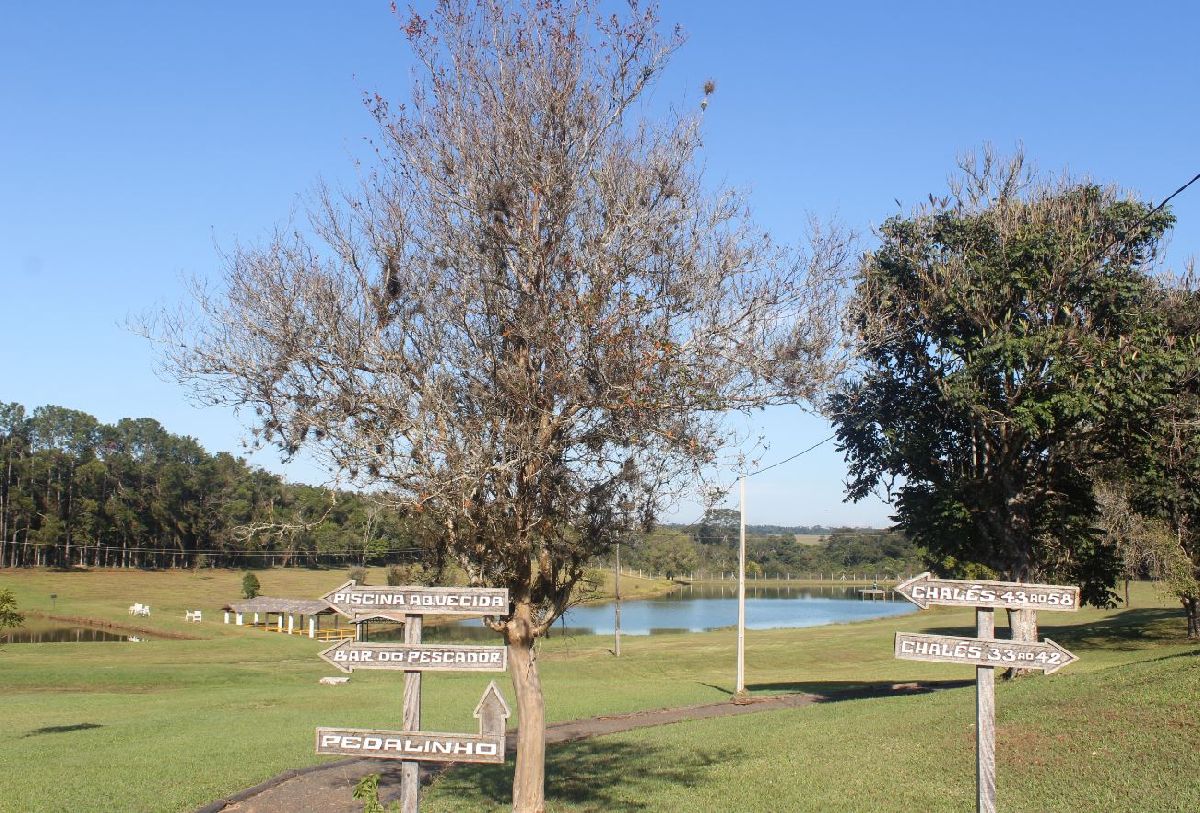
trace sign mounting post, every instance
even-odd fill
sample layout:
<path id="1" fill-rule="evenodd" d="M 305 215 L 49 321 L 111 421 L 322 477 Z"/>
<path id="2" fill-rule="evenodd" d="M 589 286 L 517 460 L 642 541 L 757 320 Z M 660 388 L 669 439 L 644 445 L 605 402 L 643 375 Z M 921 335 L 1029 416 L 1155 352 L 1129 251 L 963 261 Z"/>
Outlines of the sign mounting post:
<path id="1" fill-rule="evenodd" d="M 421 727 L 421 671 L 409 670 L 405 672 L 403 696 L 403 725 L 405 730 L 419 731 Z M 420 762 L 413 760 L 404 760 L 402 764 L 401 797 L 401 813 L 418 813 L 420 777 Z M 405 619 L 404 640 L 405 644 L 419 646 L 422 640 L 423 620 L 422 615 L 406 615 Z"/>

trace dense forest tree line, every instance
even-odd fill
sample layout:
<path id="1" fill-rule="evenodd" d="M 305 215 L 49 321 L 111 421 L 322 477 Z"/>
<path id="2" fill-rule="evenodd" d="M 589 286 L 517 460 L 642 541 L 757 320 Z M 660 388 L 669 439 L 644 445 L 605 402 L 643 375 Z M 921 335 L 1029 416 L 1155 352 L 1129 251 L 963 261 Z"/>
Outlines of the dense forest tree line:
<path id="1" fill-rule="evenodd" d="M 362 495 L 288 483 L 225 452 L 209 454 L 192 438 L 172 434 L 151 418 L 123 419 L 110 426 L 83 412 L 58 406 L 40 406 L 30 413 L 18 403 L 0 403 L 0 567 L 42 566 L 155 567 L 308 565 L 380 562 L 403 557 L 417 545 L 420 524 Z"/>
<path id="2" fill-rule="evenodd" d="M 917 571 L 924 567 L 924 551 L 901 532 L 894 530 L 835 528 L 820 526 L 791 527 L 772 525 L 747 525 L 747 572 L 754 575 L 861 572 L 895 575 Z M 728 573 L 737 569 L 739 532 L 737 511 L 711 508 L 700 521 L 692 525 L 667 525 L 654 530 L 631 546 L 622 557 L 623 564 L 664 574 L 670 577 L 699 571 Z M 816 544 L 803 544 L 796 536 L 820 534 L 822 539 Z"/>

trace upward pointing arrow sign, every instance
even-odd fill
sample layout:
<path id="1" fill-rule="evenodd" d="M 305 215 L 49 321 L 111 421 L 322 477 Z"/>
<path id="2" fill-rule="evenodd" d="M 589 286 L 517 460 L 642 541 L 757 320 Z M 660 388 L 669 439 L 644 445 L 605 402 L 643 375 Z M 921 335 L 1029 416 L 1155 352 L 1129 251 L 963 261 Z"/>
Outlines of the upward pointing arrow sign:
<path id="1" fill-rule="evenodd" d="M 511 716 L 511 712 L 494 681 L 490 681 L 479 703 L 474 709 L 473 716 L 480 720 L 480 736 L 503 736 L 505 732 L 505 721 Z"/>

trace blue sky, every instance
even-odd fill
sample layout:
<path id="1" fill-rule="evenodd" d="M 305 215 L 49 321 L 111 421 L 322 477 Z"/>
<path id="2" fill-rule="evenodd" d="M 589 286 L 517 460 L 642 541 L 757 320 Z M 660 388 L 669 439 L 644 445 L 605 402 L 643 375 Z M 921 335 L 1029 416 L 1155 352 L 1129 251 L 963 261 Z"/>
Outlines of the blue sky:
<path id="1" fill-rule="evenodd" d="M 361 102 L 364 90 L 402 99 L 409 88 L 409 60 L 387 2 L 225 2 L 204 3 L 82 2 L 4 4 L 0 17 L 0 401 L 70 406 L 107 421 L 147 415 L 215 450 L 237 451 L 245 428 L 230 411 L 192 407 L 183 390 L 154 376 L 152 348 L 122 326 L 127 317 L 183 300 L 182 278 L 217 274 L 219 247 L 258 239 L 297 208 L 317 177 L 349 182 L 373 125 Z M 798 238 L 809 214 L 836 218 L 868 236 L 873 225 L 944 187 L 956 154 L 989 141 L 1006 150 L 1020 141 L 1038 165 L 1119 184 L 1157 202 L 1200 170 L 1200 62 L 1191 43 L 1200 15 L 1190 3 L 744 3 L 675 1 L 662 4 L 663 21 L 681 24 L 690 38 L 653 96 L 654 105 L 694 102 L 698 86 L 711 76 L 719 87 L 706 115 L 706 162 L 710 179 L 749 188 L 757 219 L 782 240 Z M 749 482 L 751 522 L 885 525 L 889 510 L 880 500 L 842 503 L 843 462 L 829 443 Z M 796 410 L 772 410 L 759 425 L 770 444 L 762 463 L 777 461 L 830 435 L 829 426 Z M 1200 250 L 1200 188 L 1179 197 L 1170 261 L 1177 265 Z M 284 470 L 270 451 L 251 460 L 299 480 L 321 482 L 322 473 L 304 462 Z M 699 510 L 687 503 L 675 518 L 690 521 Z"/>

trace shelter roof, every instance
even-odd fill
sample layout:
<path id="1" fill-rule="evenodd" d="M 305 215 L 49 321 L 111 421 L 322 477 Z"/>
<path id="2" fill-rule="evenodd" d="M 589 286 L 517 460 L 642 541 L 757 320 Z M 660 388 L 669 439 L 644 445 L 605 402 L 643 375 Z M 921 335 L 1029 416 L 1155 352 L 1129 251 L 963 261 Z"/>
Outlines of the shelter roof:
<path id="1" fill-rule="evenodd" d="M 240 613 L 280 613 L 306 615 L 331 614 L 335 612 L 324 600 L 279 598 L 263 596 L 259 596 L 252 599 L 230 602 L 223 609 Z"/>

